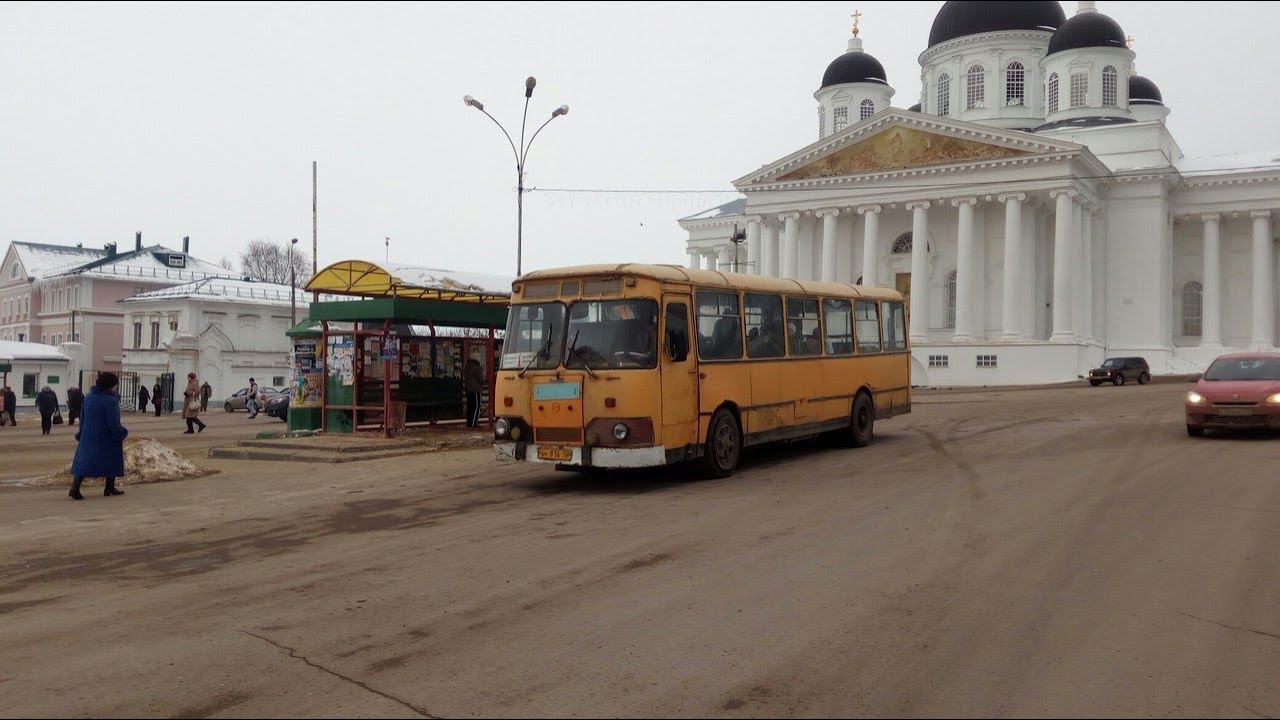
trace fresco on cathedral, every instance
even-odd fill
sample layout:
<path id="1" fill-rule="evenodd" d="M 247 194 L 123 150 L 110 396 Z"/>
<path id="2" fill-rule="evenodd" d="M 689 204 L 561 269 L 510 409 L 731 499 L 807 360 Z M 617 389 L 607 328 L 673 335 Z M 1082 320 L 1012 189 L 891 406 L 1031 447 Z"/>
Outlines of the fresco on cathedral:
<path id="1" fill-rule="evenodd" d="M 777 179 L 783 181 L 851 175 L 860 173 L 944 164 L 965 161 L 996 159 L 1028 154 L 1028 152 L 901 127 L 893 127 L 855 144 L 812 162 Z"/>

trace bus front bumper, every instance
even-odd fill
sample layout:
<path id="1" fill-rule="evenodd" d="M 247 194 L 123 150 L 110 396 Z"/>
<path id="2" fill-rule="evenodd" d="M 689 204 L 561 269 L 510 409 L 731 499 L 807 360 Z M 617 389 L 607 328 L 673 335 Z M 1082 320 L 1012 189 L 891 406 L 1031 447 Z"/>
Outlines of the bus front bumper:
<path id="1" fill-rule="evenodd" d="M 634 448 L 576 447 L 552 446 L 511 442 L 494 442 L 495 456 L 500 460 L 524 460 L 569 466 L 615 468 L 639 468 L 667 465 L 667 454 L 664 446 Z"/>

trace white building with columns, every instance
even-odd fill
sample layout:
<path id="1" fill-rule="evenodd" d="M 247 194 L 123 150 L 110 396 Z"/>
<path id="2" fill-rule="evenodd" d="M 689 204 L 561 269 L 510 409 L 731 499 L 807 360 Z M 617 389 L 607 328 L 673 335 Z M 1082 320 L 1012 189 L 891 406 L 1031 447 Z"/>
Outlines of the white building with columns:
<path id="1" fill-rule="evenodd" d="M 934 22 L 921 62 L 919 103 L 906 110 L 888 105 L 894 93 L 880 63 L 863 50 L 857 29 L 847 51 L 829 65 L 818 92 L 819 140 L 732 183 L 745 197 L 684 219 L 690 267 L 893 287 L 909 295 L 914 385 L 986 385 L 1063 382 L 1078 378 L 1109 355 L 1142 355 L 1156 374 L 1200 371 L 1215 355 L 1232 350 L 1274 350 L 1280 333 L 1277 288 L 1276 218 L 1280 218 L 1280 151 L 1186 158 L 1164 122 L 1169 112 L 1155 83 L 1135 73 L 1135 56 L 1118 24 L 1085 1 L 1069 19 L 1058 2 L 946 2 Z M 745 242 L 730 243 L 734 225 L 745 230 Z"/>

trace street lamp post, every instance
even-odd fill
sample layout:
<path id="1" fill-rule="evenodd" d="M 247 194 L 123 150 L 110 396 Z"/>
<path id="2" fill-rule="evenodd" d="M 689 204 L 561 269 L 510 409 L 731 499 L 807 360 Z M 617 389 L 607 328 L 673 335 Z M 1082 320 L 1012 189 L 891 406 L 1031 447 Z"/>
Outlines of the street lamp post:
<path id="1" fill-rule="evenodd" d="M 569 109 L 567 105 L 561 105 L 552 112 L 550 117 L 533 133 L 526 145 L 525 140 L 525 128 L 529 101 L 536 85 L 536 79 L 530 75 L 525 82 L 525 95 L 526 99 L 522 121 L 520 147 L 518 148 L 503 126 L 490 114 L 486 111 L 482 103 L 469 95 L 463 96 L 464 104 L 475 108 L 484 114 L 498 126 L 510 144 L 516 161 L 517 179 L 517 276 L 522 275 L 522 225 L 524 184 L 523 183 L 524 169 L 529 149 L 537 136 L 546 125 L 557 117 L 568 114 Z"/>
<path id="2" fill-rule="evenodd" d="M 297 322 L 296 317 L 296 265 L 293 261 L 293 257 L 296 246 L 298 242 L 298 238 L 293 238 L 290 245 L 288 258 L 289 262 L 291 279 L 290 287 L 291 299 L 291 327 L 296 326 Z"/>

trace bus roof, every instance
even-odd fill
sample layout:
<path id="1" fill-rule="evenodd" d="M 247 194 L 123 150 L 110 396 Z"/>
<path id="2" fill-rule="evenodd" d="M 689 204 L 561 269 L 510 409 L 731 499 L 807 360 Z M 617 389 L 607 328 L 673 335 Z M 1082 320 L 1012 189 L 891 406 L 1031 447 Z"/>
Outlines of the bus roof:
<path id="1" fill-rule="evenodd" d="M 753 291 L 798 294 L 854 296 L 886 300 L 903 300 L 902 294 L 892 289 L 846 283 L 800 280 L 687 268 L 677 265 L 623 263 L 570 266 L 544 269 L 526 273 L 518 278 L 516 282 L 572 277 L 605 276 L 632 276 L 667 282 L 685 283 L 702 287 L 721 287 Z"/>

